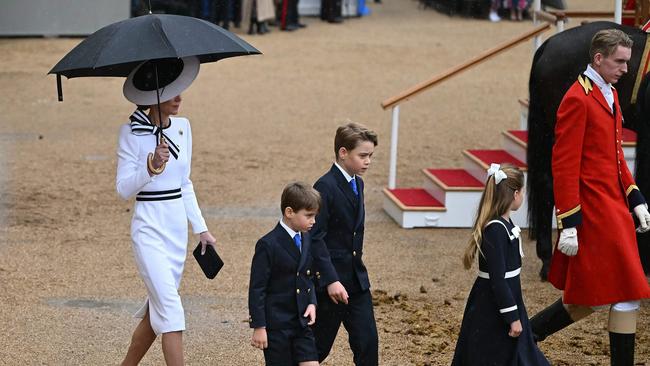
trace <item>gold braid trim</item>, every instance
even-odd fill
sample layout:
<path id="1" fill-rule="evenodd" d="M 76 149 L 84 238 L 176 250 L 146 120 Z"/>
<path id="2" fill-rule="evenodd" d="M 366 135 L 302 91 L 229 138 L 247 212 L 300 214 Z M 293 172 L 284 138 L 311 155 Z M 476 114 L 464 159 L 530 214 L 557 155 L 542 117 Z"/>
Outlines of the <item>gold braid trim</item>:
<path id="1" fill-rule="evenodd" d="M 630 185 L 626 191 L 626 196 L 627 196 L 635 189 L 639 190 L 639 188 L 635 185 Z"/>

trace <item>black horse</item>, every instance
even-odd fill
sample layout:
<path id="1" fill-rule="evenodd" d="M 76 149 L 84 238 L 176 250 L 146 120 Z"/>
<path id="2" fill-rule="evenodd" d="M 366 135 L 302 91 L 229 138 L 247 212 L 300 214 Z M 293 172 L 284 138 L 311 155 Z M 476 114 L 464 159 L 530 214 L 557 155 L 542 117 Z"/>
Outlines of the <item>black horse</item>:
<path id="1" fill-rule="evenodd" d="M 622 30 L 633 39 L 632 58 L 628 64 L 628 73 L 620 79 L 616 86 L 624 119 L 624 127 L 637 132 L 636 168 L 635 181 L 645 197 L 650 198 L 650 114 L 650 95 L 648 77 L 644 77 L 640 82 L 637 95 L 633 96 L 638 72 L 644 51 L 648 34 L 639 29 L 610 22 L 594 22 L 562 32 L 549 38 L 535 53 L 532 65 L 529 82 L 529 111 L 528 120 L 529 138 L 527 155 L 528 171 L 528 201 L 530 237 L 537 241 L 537 254 L 543 264 L 539 276 L 545 281 L 552 252 L 552 220 L 554 220 L 553 207 L 553 185 L 551 171 L 551 158 L 557 110 L 564 94 L 584 70 L 589 62 L 589 49 L 592 36 L 600 30 L 614 28 Z M 637 236 L 644 269 L 648 274 L 650 268 L 650 234 L 642 234 Z"/>

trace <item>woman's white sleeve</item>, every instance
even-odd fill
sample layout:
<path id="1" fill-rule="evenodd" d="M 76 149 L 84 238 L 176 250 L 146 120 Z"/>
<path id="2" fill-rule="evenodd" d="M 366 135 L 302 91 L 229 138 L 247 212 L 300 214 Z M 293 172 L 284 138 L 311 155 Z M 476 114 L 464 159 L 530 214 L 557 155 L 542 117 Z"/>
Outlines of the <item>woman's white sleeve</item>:
<path id="1" fill-rule="evenodd" d="M 129 125 L 124 125 L 121 127 L 118 142 L 117 159 L 116 189 L 121 198 L 128 200 L 136 194 L 147 184 L 154 179 L 148 173 L 146 161 L 138 161 L 139 151 L 136 136 L 131 133 L 131 129 Z"/>
<path id="2" fill-rule="evenodd" d="M 191 166 L 192 160 L 192 135 L 189 121 L 187 121 L 187 156 L 188 158 L 187 171 L 183 179 L 181 187 L 182 197 L 184 204 L 187 217 L 191 224 L 194 233 L 197 234 L 208 230 L 197 201 L 192 182 L 190 179 Z"/>

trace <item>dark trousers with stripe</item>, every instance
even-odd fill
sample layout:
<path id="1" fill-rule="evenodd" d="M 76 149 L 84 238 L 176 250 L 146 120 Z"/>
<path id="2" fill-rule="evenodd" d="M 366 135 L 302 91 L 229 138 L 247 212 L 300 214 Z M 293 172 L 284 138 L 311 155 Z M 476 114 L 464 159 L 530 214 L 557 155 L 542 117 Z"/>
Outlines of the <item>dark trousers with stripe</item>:
<path id="1" fill-rule="evenodd" d="M 325 291 L 317 293 L 318 306 L 317 311 L 317 321 L 314 330 L 320 363 L 329 355 L 341 323 L 342 323 L 348 333 L 350 347 L 353 352 L 354 364 L 358 366 L 378 366 L 378 337 L 372 302 L 372 297 L 370 291 L 366 291 L 350 294 L 348 306 L 342 303 L 334 304 Z"/>

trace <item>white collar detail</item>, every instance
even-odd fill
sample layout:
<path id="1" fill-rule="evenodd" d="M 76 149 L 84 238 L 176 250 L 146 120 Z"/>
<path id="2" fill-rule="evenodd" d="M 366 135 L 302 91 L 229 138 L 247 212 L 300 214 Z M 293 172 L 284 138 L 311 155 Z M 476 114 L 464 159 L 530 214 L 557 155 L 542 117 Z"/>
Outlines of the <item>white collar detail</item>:
<path id="1" fill-rule="evenodd" d="M 611 111 L 613 111 L 614 96 L 612 90 L 612 83 L 606 83 L 600 74 L 594 69 L 593 69 L 591 65 L 587 65 L 587 67 L 584 73 L 587 76 L 597 85 L 609 105 Z"/>
<path id="2" fill-rule="evenodd" d="M 340 170 L 347 181 L 348 183 L 354 178 L 355 178 L 354 176 L 350 176 L 337 162 L 334 162 L 335 166 Z"/>
<path id="3" fill-rule="evenodd" d="M 295 235 L 299 234 L 299 232 L 297 232 L 292 229 L 287 225 L 283 222 L 283 219 L 280 220 L 280 225 L 285 229 L 292 239 L 293 239 Z"/>

